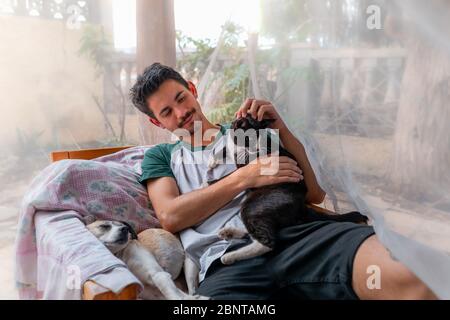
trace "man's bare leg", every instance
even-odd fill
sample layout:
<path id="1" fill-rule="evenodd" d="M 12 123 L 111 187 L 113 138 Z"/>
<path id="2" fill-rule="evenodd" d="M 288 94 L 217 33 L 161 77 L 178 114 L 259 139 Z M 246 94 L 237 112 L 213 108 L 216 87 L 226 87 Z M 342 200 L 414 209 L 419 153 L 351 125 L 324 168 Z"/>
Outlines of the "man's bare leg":
<path id="1" fill-rule="evenodd" d="M 383 246 L 375 235 L 365 240 L 359 248 L 356 254 L 353 266 L 353 273 L 352 282 L 353 288 L 360 299 L 409 299 L 413 300 L 418 299 L 437 299 L 435 295 L 426 285 L 401 263 L 393 259 L 387 249 Z M 377 288 L 370 284 L 370 277 L 377 272 L 371 270 L 378 270 L 380 277 L 380 286 Z"/>

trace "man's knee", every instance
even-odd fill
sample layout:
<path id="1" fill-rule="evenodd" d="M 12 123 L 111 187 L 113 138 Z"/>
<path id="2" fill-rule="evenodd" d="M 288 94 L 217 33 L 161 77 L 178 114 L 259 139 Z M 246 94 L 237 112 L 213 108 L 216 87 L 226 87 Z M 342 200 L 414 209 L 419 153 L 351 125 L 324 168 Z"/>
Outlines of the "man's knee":
<path id="1" fill-rule="evenodd" d="M 437 299 L 436 295 L 430 290 L 426 284 L 422 281 L 412 272 L 405 268 L 405 270 L 401 274 L 396 277 L 393 277 L 392 281 L 395 282 L 395 286 L 397 289 L 398 295 L 398 299 L 413 300 L 420 300 Z"/>
<path id="2" fill-rule="evenodd" d="M 378 240 L 375 235 L 367 239 L 360 247 L 357 253 L 354 261 L 353 276 L 353 287 L 359 298 L 364 299 L 437 299 L 434 294 L 420 279 L 405 266 L 401 263 L 393 259 L 391 255 Z"/>

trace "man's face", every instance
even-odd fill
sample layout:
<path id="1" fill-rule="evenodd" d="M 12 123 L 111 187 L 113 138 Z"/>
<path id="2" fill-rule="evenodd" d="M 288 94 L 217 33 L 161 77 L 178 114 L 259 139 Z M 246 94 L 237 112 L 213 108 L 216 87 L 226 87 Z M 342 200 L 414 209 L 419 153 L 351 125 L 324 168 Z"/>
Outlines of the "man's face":
<path id="1" fill-rule="evenodd" d="M 196 94 L 195 89 L 189 90 L 181 84 L 174 80 L 169 79 L 162 83 L 158 90 L 147 99 L 147 104 L 151 109 L 155 116 L 159 126 L 172 132 L 177 129 L 183 129 L 188 130 L 192 135 L 194 132 L 194 121 L 203 121 L 203 115 L 201 112 L 200 106 L 196 98 Z"/>

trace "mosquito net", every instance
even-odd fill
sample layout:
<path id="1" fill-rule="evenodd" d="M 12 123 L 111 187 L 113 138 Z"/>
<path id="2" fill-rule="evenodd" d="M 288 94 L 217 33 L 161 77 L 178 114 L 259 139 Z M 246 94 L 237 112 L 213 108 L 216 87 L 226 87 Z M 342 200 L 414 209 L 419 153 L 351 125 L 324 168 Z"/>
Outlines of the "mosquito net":
<path id="1" fill-rule="evenodd" d="M 272 100 L 280 108 L 287 123 L 305 145 L 321 184 L 327 192 L 326 206 L 338 212 L 356 209 L 369 215 L 380 239 L 397 259 L 406 264 L 442 298 L 450 298 L 449 216 L 450 210 L 450 175 L 448 171 L 450 160 L 450 112 L 449 108 L 450 38 L 447 33 L 450 15 L 448 1 L 262 1 L 261 36 L 271 36 L 274 44 L 267 49 L 257 43 L 257 35 L 251 34 L 248 39 L 247 62 L 251 94 Z"/>
<path id="2" fill-rule="evenodd" d="M 358 210 L 369 216 L 379 238 L 395 258 L 406 264 L 441 298 L 450 299 L 450 107 L 450 4 L 444 0 L 332 0 L 213 0 L 130 1 L 110 0 L 73 1 L 65 0 L 0 0 L 0 107 L 2 111 L 0 171 L 0 255 L 7 255 L 14 237 L 18 204 L 32 176 L 49 163 L 48 153 L 55 150 L 121 145 L 152 144 L 169 141 L 169 135 L 154 127 L 131 105 L 127 94 L 137 75 L 145 66 L 157 61 L 174 66 L 198 86 L 200 104 L 213 123 L 229 122 L 245 97 L 264 98 L 273 102 L 292 132 L 302 141 L 321 185 L 328 194 L 322 206 L 337 212 Z"/>

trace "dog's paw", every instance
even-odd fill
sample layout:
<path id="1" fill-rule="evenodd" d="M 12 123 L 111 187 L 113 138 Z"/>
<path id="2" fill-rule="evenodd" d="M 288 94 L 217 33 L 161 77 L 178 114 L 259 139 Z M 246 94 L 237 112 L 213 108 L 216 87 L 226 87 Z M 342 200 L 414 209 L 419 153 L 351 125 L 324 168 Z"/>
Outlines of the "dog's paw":
<path id="1" fill-rule="evenodd" d="M 236 262 L 236 259 L 230 254 L 225 254 L 220 258 L 222 263 L 225 265 L 230 265 Z"/>

